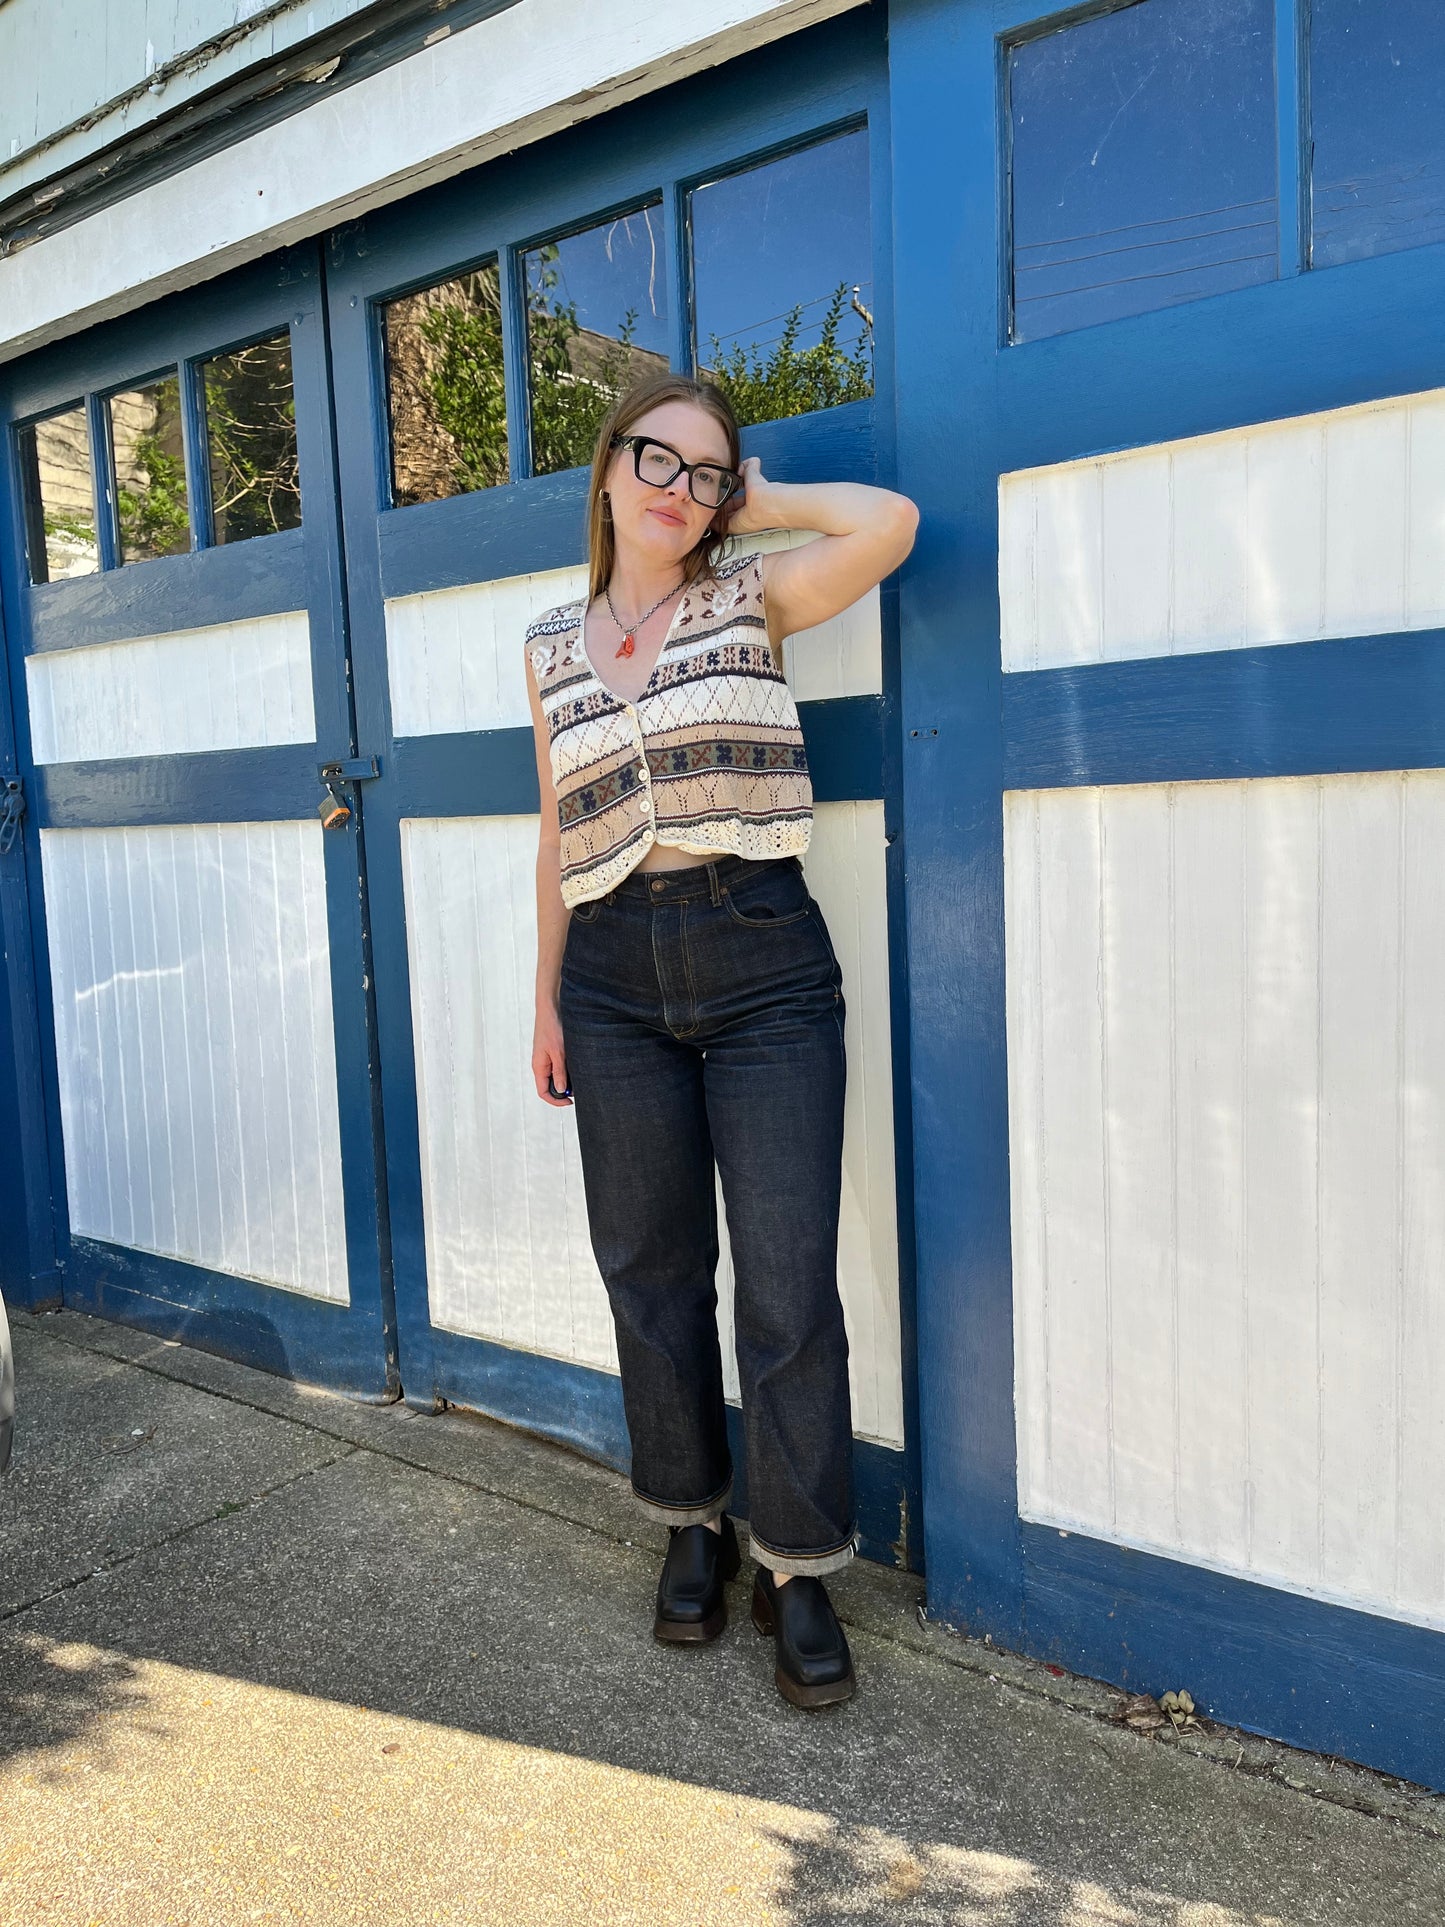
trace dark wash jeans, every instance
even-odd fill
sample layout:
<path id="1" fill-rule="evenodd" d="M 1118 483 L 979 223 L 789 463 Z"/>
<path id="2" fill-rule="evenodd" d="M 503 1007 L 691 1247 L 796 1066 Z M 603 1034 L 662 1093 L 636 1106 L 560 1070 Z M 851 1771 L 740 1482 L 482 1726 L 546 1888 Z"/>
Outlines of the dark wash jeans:
<path id="1" fill-rule="evenodd" d="M 836 1277 L 845 1072 L 841 975 L 825 924 L 795 857 L 752 861 L 727 856 L 683 870 L 632 874 L 608 894 L 573 910 L 562 967 L 560 1009 L 582 1157 L 591 1239 L 614 1313 L 635 1495 L 648 1515 L 677 1526 L 717 1518 L 728 1506 L 732 1482 L 716 1311 L 717 1221 L 715 1171 L 720 1175 L 735 1273 L 735 1331 L 749 1479 L 751 1548 L 758 1562 L 782 1573 L 821 1575 L 844 1567 L 856 1548 L 847 1339 Z"/>

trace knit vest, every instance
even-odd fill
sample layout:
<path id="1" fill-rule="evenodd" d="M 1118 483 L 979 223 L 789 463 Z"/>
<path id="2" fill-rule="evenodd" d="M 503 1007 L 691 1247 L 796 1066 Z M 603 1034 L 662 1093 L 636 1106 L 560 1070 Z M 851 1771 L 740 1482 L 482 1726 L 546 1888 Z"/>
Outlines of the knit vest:
<path id="1" fill-rule="evenodd" d="M 803 854 L 811 833 L 812 790 L 797 708 L 772 652 L 767 631 L 761 558 L 745 554 L 688 588 L 676 607 L 654 670 L 642 694 L 631 704 L 613 693 L 597 676 L 582 644 L 586 598 L 553 609 L 529 625 L 525 638 L 547 728 L 561 843 L 561 894 L 568 907 L 604 895 L 634 868 L 657 841 L 705 858 L 728 853 L 751 859 Z"/>

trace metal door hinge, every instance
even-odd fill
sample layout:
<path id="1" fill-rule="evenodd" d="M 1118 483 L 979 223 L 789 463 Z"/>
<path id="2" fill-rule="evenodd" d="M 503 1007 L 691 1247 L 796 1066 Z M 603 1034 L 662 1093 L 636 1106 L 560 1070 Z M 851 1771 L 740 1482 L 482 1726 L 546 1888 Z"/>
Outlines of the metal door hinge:
<path id="1" fill-rule="evenodd" d="M 15 841 L 27 807 L 21 777 L 11 777 L 3 780 L 3 789 L 0 793 L 0 853 L 8 853 Z"/>

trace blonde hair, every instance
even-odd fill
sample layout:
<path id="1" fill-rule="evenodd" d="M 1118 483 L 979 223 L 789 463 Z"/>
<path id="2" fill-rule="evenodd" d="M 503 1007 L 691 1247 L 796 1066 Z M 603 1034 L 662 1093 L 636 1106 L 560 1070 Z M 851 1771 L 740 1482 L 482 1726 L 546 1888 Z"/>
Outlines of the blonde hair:
<path id="1" fill-rule="evenodd" d="M 728 466 L 735 470 L 740 468 L 740 430 L 731 405 L 723 391 L 711 384 L 678 374 L 661 373 L 642 378 L 617 399 L 601 424 L 594 450 L 586 511 L 586 528 L 589 565 L 589 601 L 603 593 L 610 579 L 616 555 L 614 527 L 603 492 L 615 434 L 626 433 L 634 423 L 653 408 L 675 401 L 689 402 L 710 414 L 724 430 L 728 441 Z M 711 524 L 684 562 L 684 582 L 690 584 L 713 572 L 727 552 L 728 535 Z"/>

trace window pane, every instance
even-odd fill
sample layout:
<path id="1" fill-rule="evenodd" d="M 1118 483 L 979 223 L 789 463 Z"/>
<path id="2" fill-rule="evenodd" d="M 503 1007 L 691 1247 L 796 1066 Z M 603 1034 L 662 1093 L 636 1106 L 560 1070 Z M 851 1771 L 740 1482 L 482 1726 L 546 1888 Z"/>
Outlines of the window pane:
<path id="1" fill-rule="evenodd" d="M 496 485 L 508 480 L 508 453 L 498 268 L 494 261 L 465 274 L 387 303 L 383 311 L 391 433 L 392 499 L 397 506 L 436 500 Z"/>
<path id="2" fill-rule="evenodd" d="M 189 548 L 189 524 L 178 377 L 173 373 L 158 382 L 108 398 L 121 561 L 126 562 L 179 553 Z"/>
<path id="3" fill-rule="evenodd" d="M 203 371 L 213 542 L 223 544 L 300 525 L 301 515 L 294 404 L 289 337 L 283 334 L 206 362 Z"/>
<path id="4" fill-rule="evenodd" d="M 1157 309 L 1269 280 L 1277 274 L 1277 171 L 1272 0 L 1146 0 L 1012 47 L 1008 71 L 1012 128 L 1013 339 L 1026 340 Z"/>
<path id="5" fill-rule="evenodd" d="M 867 134 L 861 129 L 699 188 L 690 196 L 698 371 L 726 389 L 743 424 L 786 417 L 868 397 L 873 393 L 873 312 Z"/>
<path id="6" fill-rule="evenodd" d="M 589 463 L 598 427 L 613 399 L 641 375 L 668 367 L 666 290 L 658 206 L 653 204 L 525 254 L 525 269 L 530 375 L 532 472 L 549 473 Z"/>
<path id="7" fill-rule="evenodd" d="M 89 432 L 85 406 L 81 404 L 17 430 L 31 580 L 38 583 L 94 573 L 99 566 Z"/>
<path id="8" fill-rule="evenodd" d="M 1445 240 L 1445 8 L 1436 0 L 1312 0 L 1310 34 L 1313 232 L 1311 258 L 1315 265 L 1327 265 Z"/>

